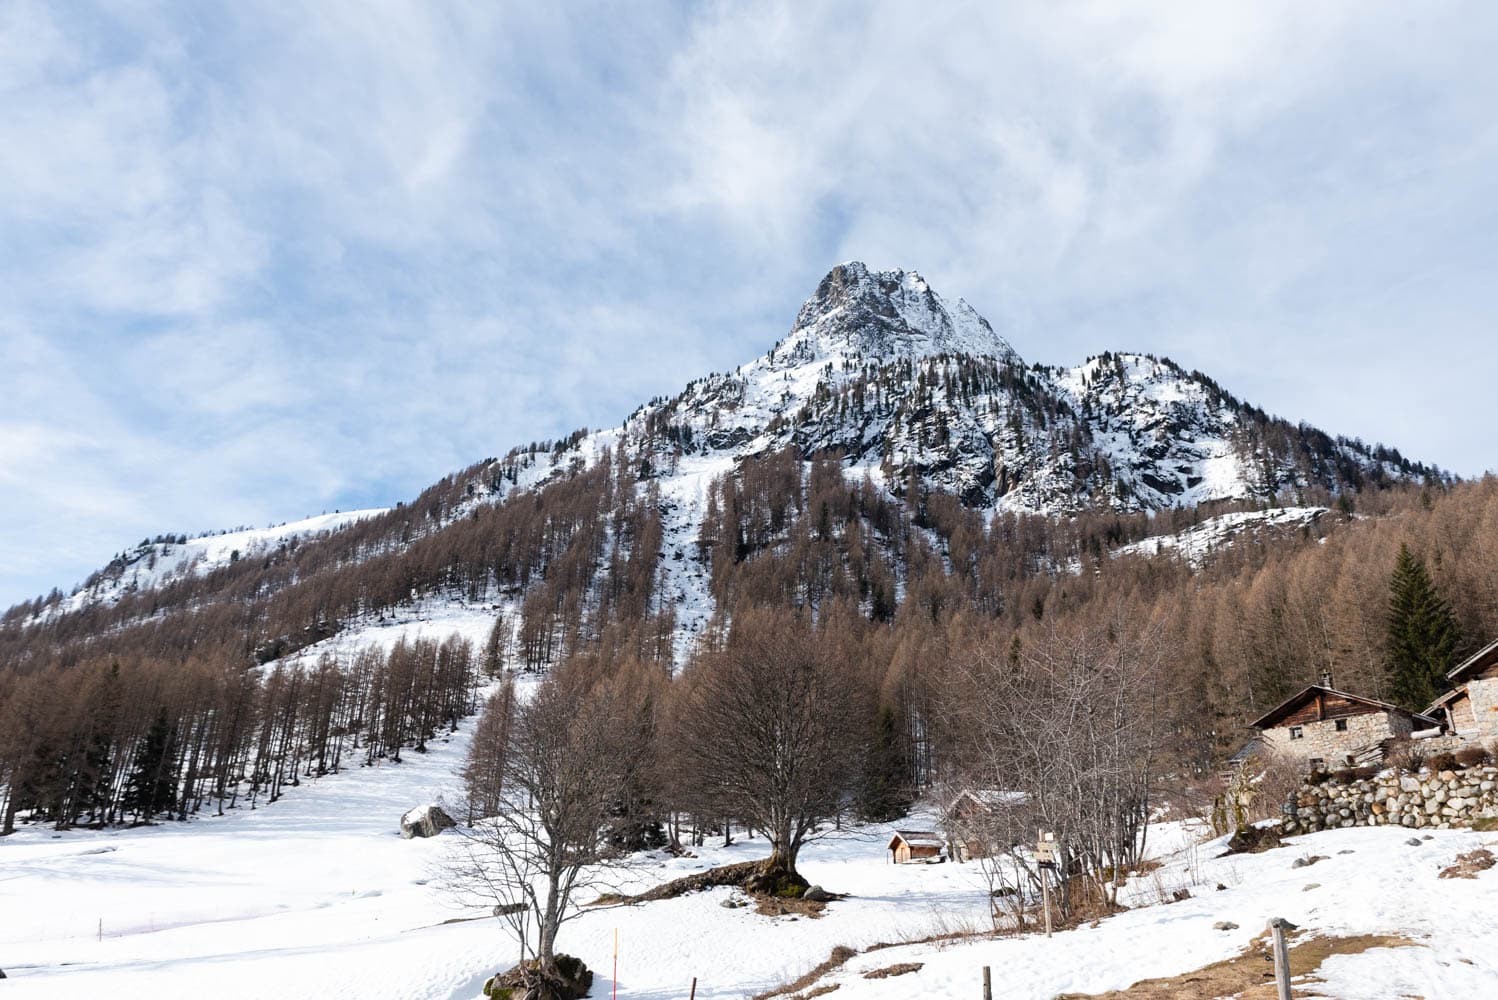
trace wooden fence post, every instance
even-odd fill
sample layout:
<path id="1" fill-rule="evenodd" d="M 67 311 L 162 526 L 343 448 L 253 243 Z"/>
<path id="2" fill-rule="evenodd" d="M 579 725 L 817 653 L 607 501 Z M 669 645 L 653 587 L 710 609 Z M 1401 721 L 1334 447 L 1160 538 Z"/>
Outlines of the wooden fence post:
<path id="1" fill-rule="evenodd" d="M 1292 1000 L 1290 981 L 1291 977 L 1285 931 L 1296 929 L 1295 925 L 1282 918 L 1272 918 L 1268 925 L 1272 936 L 1272 947 L 1276 979 L 1278 1000 Z"/>
<path id="2" fill-rule="evenodd" d="M 992 1000 L 991 977 L 991 968 L 985 965 L 982 969 L 983 979 L 983 1000 Z"/>

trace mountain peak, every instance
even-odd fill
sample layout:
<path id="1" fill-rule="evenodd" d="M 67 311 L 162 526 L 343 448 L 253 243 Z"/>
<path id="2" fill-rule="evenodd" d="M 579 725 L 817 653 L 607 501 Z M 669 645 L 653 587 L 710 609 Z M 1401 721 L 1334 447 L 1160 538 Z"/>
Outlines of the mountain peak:
<path id="1" fill-rule="evenodd" d="M 965 301 L 947 302 L 917 272 L 901 270 L 874 271 L 862 262 L 850 260 L 831 269 L 799 311 L 793 331 L 776 351 L 786 348 L 815 357 L 860 355 L 876 362 L 949 353 L 1019 360 L 1011 346 Z"/>

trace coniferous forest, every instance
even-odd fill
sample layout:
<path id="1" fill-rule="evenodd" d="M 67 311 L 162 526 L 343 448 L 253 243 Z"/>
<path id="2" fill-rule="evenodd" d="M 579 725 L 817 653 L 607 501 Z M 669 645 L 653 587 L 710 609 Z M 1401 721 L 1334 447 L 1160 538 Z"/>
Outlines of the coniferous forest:
<path id="1" fill-rule="evenodd" d="M 1066 643 L 1099 642 L 1153 663 L 1151 722 L 1172 773 L 1207 774 L 1245 738 L 1245 722 L 1326 671 L 1343 687 L 1413 705 L 1439 689 L 1445 667 L 1498 633 L 1498 479 L 1280 497 L 1329 509 L 1297 529 L 1249 531 L 1191 561 L 1139 540 L 1179 531 L 1247 503 L 1133 514 L 1088 509 L 1070 517 L 979 513 L 913 478 L 893 491 L 847 475 L 839 455 L 780 450 L 748 459 L 712 483 L 695 549 L 715 604 L 708 630 L 689 646 L 676 642 L 677 608 L 663 588 L 662 514 L 654 474 L 671 460 L 652 444 L 623 442 L 590 464 L 567 459 L 568 442 L 533 446 L 457 474 L 382 516 L 163 586 L 68 610 L 60 593 L 12 608 L 0 628 L 0 831 L 28 821 L 65 826 L 181 820 L 202 812 L 263 807 L 302 781 L 348 768 L 397 762 L 477 709 L 480 685 L 513 672 L 565 671 L 579 686 L 618 685 L 639 754 L 657 761 L 628 797 L 629 824 L 735 816 L 694 773 L 712 736 L 686 707 L 729 674 L 741 651 L 789 640 L 808 669 L 806 696 L 822 699 L 839 745 L 858 749 L 837 767 L 839 807 L 883 817 L 963 760 L 968 747 L 960 705 L 978 666 L 1013 675 Z M 325 641 L 358 624 L 398 619 L 433 601 L 461 601 L 487 609 L 494 622 L 482 647 L 455 638 L 333 653 Z M 551 463 L 555 473 L 536 489 L 506 489 L 534 464 Z"/>

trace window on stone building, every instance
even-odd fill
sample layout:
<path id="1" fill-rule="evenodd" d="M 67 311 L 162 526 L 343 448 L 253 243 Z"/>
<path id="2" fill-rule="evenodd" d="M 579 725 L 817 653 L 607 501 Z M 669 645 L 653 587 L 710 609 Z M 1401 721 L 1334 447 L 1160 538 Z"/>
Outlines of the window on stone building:
<path id="1" fill-rule="evenodd" d="M 1299 726 L 1291 726 L 1289 732 L 1289 738 L 1292 740 L 1297 740 L 1303 738 L 1303 729 Z"/>
<path id="2" fill-rule="evenodd" d="M 1348 730 L 1348 719 L 1337 719 L 1335 722 L 1335 730 L 1340 732 Z"/>

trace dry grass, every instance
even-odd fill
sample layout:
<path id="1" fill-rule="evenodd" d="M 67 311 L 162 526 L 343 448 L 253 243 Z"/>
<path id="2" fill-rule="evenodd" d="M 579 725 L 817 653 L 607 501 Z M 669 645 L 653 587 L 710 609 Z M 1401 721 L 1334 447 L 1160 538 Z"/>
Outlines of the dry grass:
<path id="1" fill-rule="evenodd" d="M 913 962 L 905 962 L 870 971 L 862 976 L 866 979 L 882 979 L 917 972 L 923 967 L 923 963 Z"/>
<path id="2" fill-rule="evenodd" d="M 834 948 L 826 960 L 794 981 L 770 991 L 755 995 L 751 1000 L 771 1000 L 776 997 L 785 996 L 810 987 L 819 979 L 840 967 L 859 953 L 855 949 L 841 945 Z M 804 995 L 809 998 L 832 990 L 822 988 L 819 992 L 812 992 Z"/>
<path id="3" fill-rule="evenodd" d="M 1267 933 L 1260 934 L 1240 956 L 1173 977 L 1140 981 L 1123 990 L 1097 994 L 1063 994 L 1055 1000 L 1215 1000 L 1222 997 L 1234 997 L 1238 1000 L 1274 1000 L 1276 993 Z M 1289 949 L 1291 977 L 1308 975 L 1317 971 L 1325 960 L 1333 955 L 1358 954 L 1371 949 L 1414 946 L 1415 942 L 1399 936 L 1381 935 L 1359 935 L 1344 937 L 1314 937 L 1301 940 Z"/>
<path id="4" fill-rule="evenodd" d="M 808 1000 L 828 994 L 840 989 L 841 984 L 834 983 L 817 987 L 791 998 L 791 1000 Z"/>
<path id="5" fill-rule="evenodd" d="M 813 919 L 819 919 L 826 907 L 825 902 L 815 902 L 793 897 L 783 897 L 754 894 L 756 913 L 767 916 L 783 916 L 787 915 L 804 916 Z"/>

